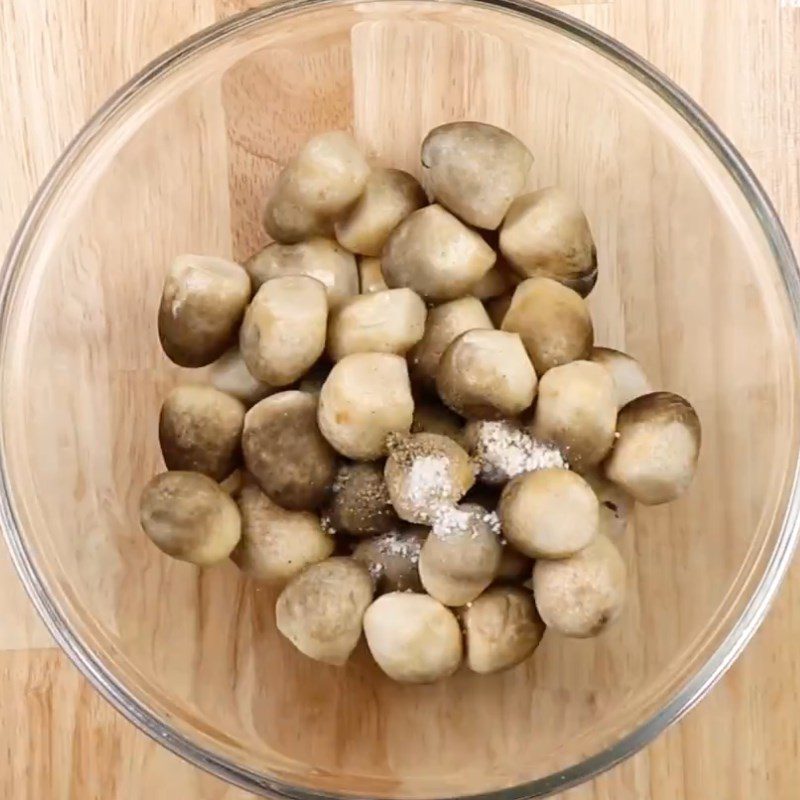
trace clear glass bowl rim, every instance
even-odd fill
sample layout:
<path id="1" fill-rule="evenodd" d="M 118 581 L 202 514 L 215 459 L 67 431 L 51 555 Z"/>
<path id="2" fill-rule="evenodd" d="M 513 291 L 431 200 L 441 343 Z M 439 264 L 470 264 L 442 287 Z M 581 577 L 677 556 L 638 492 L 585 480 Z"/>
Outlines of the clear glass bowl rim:
<path id="1" fill-rule="evenodd" d="M 743 157 L 699 105 L 672 81 L 632 50 L 586 23 L 531 0 L 431 0 L 446 5 L 470 6 L 505 12 L 545 25 L 599 53 L 650 89 L 684 119 L 721 162 L 742 193 L 759 222 L 777 264 L 789 300 L 796 336 L 800 340 L 800 273 L 789 239 L 771 202 Z M 71 628 L 39 574 L 11 505 L 5 453 L 0 451 L 0 523 L 15 566 L 27 592 L 50 633 L 96 690 L 143 732 L 189 762 L 229 782 L 257 794 L 305 800 L 335 800 L 348 796 L 297 788 L 245 768 L 198 745 L 156 716 L 145 704 L 117 682 L 113 675 Z M 470 800 L 526 800 L 562 791 L 586 781 L 633 755 L 695 706 L 733 664 L 764 619 L 786 573 L 800 535 L 800 460 L 795 466 L 781 530 L 757 588 L 727 636 L 710 657 L 664 707 L 614 745 L 558 773 L 510 788 L 469 796 Z M 45 219 L 56 192 L 81 162 L 81 154 L 97 141 L 144 89 L 162 81 L 199 55 L 221 42 L 269 20 L 327 6 L 404 3 L 410 0 L 279 0 L 219 22 L 191 36 L 159 56 L 110 97 L 78 133 L 53 166 L 30 203 L 13 238 L 0 272 L 0 338 L 5 340 L 9 322 L 12 294 L 26 257 Z M 5 377 L 0 369 L 0 386 Z"/>

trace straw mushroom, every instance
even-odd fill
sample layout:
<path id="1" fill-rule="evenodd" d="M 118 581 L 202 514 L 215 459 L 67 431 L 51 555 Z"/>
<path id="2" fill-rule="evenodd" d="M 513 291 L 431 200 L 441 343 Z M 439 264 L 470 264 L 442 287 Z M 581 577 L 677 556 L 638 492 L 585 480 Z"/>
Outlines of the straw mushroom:
<path id="1" fill-rule="evenodd" d="M 332 487 L 337 467 L 337 454 L 320 432 L 317 423 L 317 402 L 314 396 L 301 391 L 291 390 L 278 393 L 262 400 L 248 411 L 245 417 L 242 444 L 245 464 L 262 489 L 274 502 L 289 510 L 312 510 L 320 506 L 327 497 Z"/>
<path id="2" fill-rule="evenodd" d="M 366 568 L 352 559 L 344 557 L 333 557 L 307 567 L 293 578 L 282 591 L 276 603 L 276 622 L 278 630 L 303 654 L 315 660 L 338 666 L 346 662 L 360 639 L 364 614 L 373 599 L 373 582 Z"/>
<path id="3" fill-rule="evenodd" d="M 521 663 L 532 655 L 542 638 L 545 626 L 538 614 L 530 591 L 518 587 L 506 586 L 491 587 L 462 610 L 461 617 L 466 643 L 466 664 L 472 671 L 481 674 L 488 674 L 508 669 Z"/>
<path id="4" fill-rule="evenodd" d="M 437 372 L 437 391 L 445 404 L 462 416 L 473 418 L 495 419 L 517 415 L 531 406 L 536 392 L 537 376 L 518 334 L 492 330 L 470 330 L 456 338 L 443 354 Z"/>
<path id="5" fill-rule="evenodd" d="M 340 454 L 353 459 L 369 461 L 379 458 L 387 453 L 387 435 L 394 432 L 408 433 L 411 425 L 414 407 L 406 363 L 402 357 L 385 353 L 357 353 L 346 356 L 333 367 L 320 392 L 318 415 L 319 427 L 325 437 Z"/>
<path id="6" fill-rule="evenodd" d="M 513 546 L 531 558 L 562 558 L 572 555 L 590 544 L 599 532 L 599 503 L 589 484 L 579 474 L 563 469 L 545 469 L 523 474 L 508 483 L 503 491 L 498 509 L 504 535 Z"/>
<path id="7" fill-rule="evenodd" d="M 428 595 L 403 592 L 393 592 L 380 597 L 368 608 L 364 618 L 364 630 L 369 649 L 378 666 L 392 679 L 406 683 L 429 683 L 451 676 L 458 668 L 462 659 L 463 650 L 461 630 L 454 614 L 442 604 Z"/>
<path id="8" fill-rule="evenodd" d="M 588 361 L 577 361 L 550 369 L 540 380 L 538 400 L 531 429 L 534 436 L 544 441 L 551 441 L 561 447 L 568 462 L 573 469 L 584 471 L 600 463 L 610 450 L 614 442 L 617 418 L 617 409 L 614 383 L 607 371 L 599 365 Z"/>
<path id="9" fill-rule="evenodd" d="M 239 460 L 239 446 L 245 415 L 244 405 L 238 399 L 209 386 L 185 385 L 176 387 L 168 394 L 162 406 L 159 421 L 159 439 L 165 463 L 168 469 L 203 473 L 216 481 L 221 481 L 235 469 Z"/>
<path id="10" fill-rule="evenodd" d="M 242 536 L 230 557 L 241 570 L 255 579 L 268 583 L 283 584 L 308 566 L 328 558 L 333 553 L 335 541 L 333 537 L 325 533 L 317 515 L 306 511 L 292 511 L 279 507 L 251 481 L 245 483 L 236 497 L 242 520 Z"/>
<path id="11" fill-rule="evenodd" d="M 258 290 L 266 281 L 275 278 L 296 275 L 303 275 L 318 280 L 325 288 L 330 309 L 336 309 L 347 299 L 359 294 L 359 280 L 355 257 L 331 238 L 315 237 L 296 244 L 271 243 L 245 263 L 245 267 L 251 278 L 254 289 Z"/>
<path id="12" fill-rule="evenodd" d="M 568 637 L 584 638 L 598 635 L 619 617 L 624 605 L 626 590 L 626 571 L 623 559 L 611 541 L 603 536 L 598 536 L 590 545 L 570 557 L 559 560 L 537 560 L 533 572 L 533 592 L 539 614 L 548 627 Z"/>
<path id="13" fill-rule="evenodd" d="M 509 132 L 495 126 L 479 122 L 463 121 L 438 126 L 429 132 L 422 144 L 421 157 L 426 185 L 436 200 L 465 222 L 478 228 L 497 229 L 513 201 L 523 190 L 533 158 L 526 146 Z"/>
<path id="14" fill-rule="evenodd" d="M 165 278 L 158 316 L 158 333 L 163 350 L 174 363 L 184 367 L 200 367 L 211 363 L 221 356 L 233 343 L 251 294 L 250 280 L 244 268 L 234 262 L 212 256 L 180 255 L 173 261 Z"/>
<path id="15" fill-rule="evenodd" d="M 440 302 L 455 299 L 465 294 L 492 266 L 496 259 L 495 253 L 480 235 L 466 226 L 442 207 L 434 204 L 414 211 L 391 233 L 381 253 L 381 263 L 384 279 L 390 288 L 411 288 L 427 301 Z"/>
<path id="16" fill-rule="evenodd" d="M 588 358 L 592 353 L 593 329 L 590 313 L 586 302 L 574 291 L 549 278 L 533 278 L 524 281 L 518 285 L 502 321 L 502 330 L 519 334 L 540 378 L 550 369 L 576 360 Z"/>
<path id="17" fill-rule="evenodd" d="M 639 502 L 650 505 L 668 502 L 678 497 L 690 484 L 696 468 L 701 442 L 701 426 L 695 410 L 684 398 L 670 392 L 657 392 L 638 397 L 620 410 L 617 426 L 619 437 L 605 465 L 605 475 Z"/>
<path id="18" fill-rule="evenodd" d="M 235 502 L 216 482 L 199 472 L 173 471 L 157 475 L 145 486 L 140 501 L 140 522 L 146 534 L 160 550 L 173 557 L 200 566 L 210 566 L 226 559 L 239 541 L 241 534 L 241 518 Z"/>
<path id="19" fill-rule="evenodd" d="M 256 379 L 275 387 L 283 387 L 296 381 L 317 361 L 324 351 L 327 330 L 328 308 L 325 288 L 318 280 L 302 275 L 274 278 L 263 284 L 256 294 L 246 312 L 240 331 L 240 349 L 247 368 Z"/>
<path id="20" fill-rule="evenodd" d="M 502 225 L 499 242 L 502 253 L 514 269 L 523 277 L 542 277 L 551 278 L 574 290 L 584 298 L 590 293 L 597 280 L 597 254 L 591 231 L 586 217 L 574 198 L 559 187 L 549 187 L 518 197 L 511 205 Z"/>

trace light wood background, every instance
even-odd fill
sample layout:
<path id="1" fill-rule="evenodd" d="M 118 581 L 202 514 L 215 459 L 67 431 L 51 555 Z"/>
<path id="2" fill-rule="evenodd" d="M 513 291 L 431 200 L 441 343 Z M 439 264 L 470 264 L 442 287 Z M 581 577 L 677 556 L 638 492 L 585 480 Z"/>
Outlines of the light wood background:
<path id="1" fill-rule="evenodd" d="M 109 93 L 147 61 L 192 32 L 248 5 L 242 0 L 0 0 L 0 248 L 4 248 L 35 187 L 71 136 Z M 4 551 L 0 555 L 0 797 L 27 800 L 139 798 L 161 799 L 238 800 L 247 796 L 184 764 L 135 730 L 99 698 L 54 645 L 26 601 Z M 589 3 L 553 0 L 554 4 L 603 29 L 645 55 L 702 102 L 748 159 L 778 206 L 796 248 L 800 248 L 800 8 L 782 7 L 778 0 L 622 0 Z M 638 756 L 592 783 L 564 795 L 569 800 L 762 800 L 794 800 L 800 780 L 800 565 L 793 570 L 770 617 L 745 655 L 701 707 Z"/>

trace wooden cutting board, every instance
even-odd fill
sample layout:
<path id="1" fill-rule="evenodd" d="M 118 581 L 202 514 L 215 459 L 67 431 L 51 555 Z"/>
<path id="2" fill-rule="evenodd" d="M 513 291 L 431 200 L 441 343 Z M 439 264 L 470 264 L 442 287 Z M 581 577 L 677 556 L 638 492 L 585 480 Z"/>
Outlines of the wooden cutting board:
<path id="1" fill-rule="evenodd" d="M 235 0 L 1 0 L 0 17 L 0 250 L 5 248 L 29 198 L 62 148 L 107 95 L 151 58 L 196 30 L 256 3 Z M 656 64 L 703 104 L 743 153 L 775 201 L 795 246 L 800 250 L 800 0 L 606 0 L 602 2 L 551 0 L 556 5 L 620 39 Z M 236 800 L 249 796 L 192 768 L 140 734 L 99 698 L 56 647 L 33 612 L 2 549 L 0 563 L 0 797 L 16 800 L 111 800 L 117 798 Z M 697 710 L 640 754 L 594 782 L 561 796 L 570 800 L 794 800 L 800 780 L 800 568 L 791 573 L 768 620 L 741 660 Z"/>

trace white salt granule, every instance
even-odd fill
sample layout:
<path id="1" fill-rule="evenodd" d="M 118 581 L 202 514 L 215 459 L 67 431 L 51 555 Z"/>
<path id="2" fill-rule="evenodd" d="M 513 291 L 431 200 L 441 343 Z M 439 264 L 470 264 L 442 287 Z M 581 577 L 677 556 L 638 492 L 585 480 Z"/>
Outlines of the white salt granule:
<path id="1" fill-rule="evenodd" d="M 443 506 L 437 512 L 433 521 L 433 532 L 437 535 L 445 538 L 454 535 L 472 531 L 472 537 L 477 535 L 475 530 L 476 522 L 483 521 L 494 535 L 501 536 L 501 524 L 497 513 L 474 506 L 467 508 L 460 508 L 456 506 Z"/>
<path id="2" fill-rule="evenodd" d="M 379 552 L 384 555 L 393 556 L 397 556 L 408 559 L 414 563 L 418 562 L 421 547 L 421 543 L 419 539 L 415 537 L 406 536 L 396 531 L 392 531 L 377 537 L 376 538 L 376 545 Z"/>
<path id="3" fill-rule="evenodd" d="M 494 511 L 488 511 L 484 514 L 483 519 L 488 525 L 491 531 L 497 536 L 501 536 L 501 523 L 498 514 Z M 501 544 L 505 544 L 504 540 Z"/>
<path id="4" fill-rule="evenodd" d="M 383 564 L 376 562 L 369 562 L 367 568 L 373 580 L 376 581 L 380 579 L 384 570 Z"/>
<path id="5" fill-rule="evenodd" d="M 567 468 L 567 464 L 562 454 L 555 446 L 539 441 L 524 429 L 507 421 L 484 421 L 477 423 L 474 450 L 474 455 L 480 471 L 480 477 L 488 483 L 499 484 L 525 473 L 548 468 Z"/>
<path id="6" fill-rule="evenodd" d="M 323 532 L 328 535 L 333 536 L 337 534 L 337 531 L 332 522 L 330 518 L 327 514 L 323 514 L 320 518 L 320 522 Z"/>
<path id="7" fill-rule="evenodd" d="M 426 510 L 435 508 L 452 497 L 454 490 L 454 485 L 449 462 L 445 456 L 436 454 L 416 456 L 412 458 L 408 472 L 406 484 L 407 495 L 411 503 L 417 508 Z"/>
<path id="8" fill-rule="evenodd" d="M 337 473 L 332 486 L 331 491 L 335 494 L 340 493 L 350 479 L 350 470 L 342 467 Z"/>
<path id="9" fill-rule="evenodd" d="M 467 510 L 461 509 L 455 506 L 442 506 L 437 512 L 433 520 L 433 532 L 437 535 L 446 538 L 446 537 L 468 532 L 474 523 L 474 512 Z"/>

